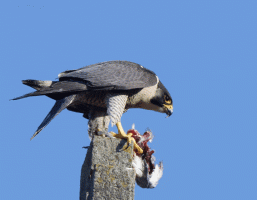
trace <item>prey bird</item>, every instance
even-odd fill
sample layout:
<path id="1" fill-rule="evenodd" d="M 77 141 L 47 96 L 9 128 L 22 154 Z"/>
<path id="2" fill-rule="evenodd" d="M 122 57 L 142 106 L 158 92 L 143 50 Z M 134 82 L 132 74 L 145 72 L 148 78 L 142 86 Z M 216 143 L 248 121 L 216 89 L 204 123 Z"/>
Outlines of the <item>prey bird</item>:
<path id="1" fill-rule="evenodd" d="M 22 83 L 36 89 L 35 91 L 13 99 L 16 100 L 27 97 L 45 95 L 55 100 L 56 103 L 31 138 L 32 139 L 44 128 L 48 125 L 50 121 L 66 108 L 71 111 L 83 113 L 83 117 L 88 119 L 89 128 L 88 132 L 90 137 L 96 134 L 108 134 L 108 127 L 110 122 L 118 127 L 118 134 L 111 133 L 114 137 L 127 139 L 127 146 L 133 141 L 135 150 L 139 153 L 143 152 L 132 137 L 126 134 L 121 125 L 121 117 L 124 112 L 131 108 L 140 108 L 165 113 L 169 116 L 173 113 L 173 102 L 169 92 L 164 86 L 154 72 L 151 71 L 138 64 L 127 61 L 109 61 L 91 65 L 75 70 L 68 70 L 63 72 L 58 75 L 59 81 L 23 80 Z"/>

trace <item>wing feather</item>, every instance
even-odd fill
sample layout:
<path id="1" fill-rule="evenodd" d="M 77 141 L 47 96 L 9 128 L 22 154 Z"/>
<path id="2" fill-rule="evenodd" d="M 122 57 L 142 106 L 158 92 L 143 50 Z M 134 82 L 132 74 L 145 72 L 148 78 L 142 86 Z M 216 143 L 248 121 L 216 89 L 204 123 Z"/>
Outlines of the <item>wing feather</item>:
<path id="1" fill-rule="evenodd" d="M 135 63 L 126 61 L 107 61 L 109 62 L 104 62 L 84 67 L 77 70 L 69 70 L 59 74 L 59 80 L 62 81 L 67 80 L 78 79 L 84 81 L 86 85 L 92 89 L 111 90 L 123 90 L 138 89 L 154 85 L 158 82 L 155 73 Z"/>

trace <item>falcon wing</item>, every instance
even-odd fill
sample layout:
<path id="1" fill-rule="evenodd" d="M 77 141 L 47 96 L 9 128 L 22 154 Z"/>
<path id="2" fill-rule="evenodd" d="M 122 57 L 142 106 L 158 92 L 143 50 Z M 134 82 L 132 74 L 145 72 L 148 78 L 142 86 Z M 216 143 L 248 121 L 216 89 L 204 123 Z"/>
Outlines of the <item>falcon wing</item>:
<path id="1" fill-rule="evenodd" d="M 77 70 L 72 70 L 66 71 L 58 75 L 60 81 L 71 80 L 77 80 L 84 81 L 87 86 L 92 90 L 125 90 L 138 89 L 151 86 L 157 84 L 157 78 L 155 73 L 135 63 L 126 61 L 108 61 L 110 62 L 105 62 L 92 65 L 81 68 Z"/>

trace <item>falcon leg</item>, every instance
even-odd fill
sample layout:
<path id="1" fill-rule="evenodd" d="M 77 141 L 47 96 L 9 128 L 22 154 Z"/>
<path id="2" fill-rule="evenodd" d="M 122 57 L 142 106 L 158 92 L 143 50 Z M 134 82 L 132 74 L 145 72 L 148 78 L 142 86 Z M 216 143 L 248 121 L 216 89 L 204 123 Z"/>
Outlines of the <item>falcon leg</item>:
<path id="1" fill-rule="evenodd" d="M 112 133 L 111 131 L 111 133 L 114 137 L 123 139 L 127 139 L 127 144 L 125 148 L 127 148 L 130 143 L 133 142 L 134 146 L 134 150 L 135 148 L 139 154 L 142 154 L 143 152 L 143 150 L 139 147 L 135 141 L 136 140 L 132 137 L 132 133 L 126 134 L 122 127 L 121 122 L 117 122 L 116 127 L 117 125 L 118 130 L 118 134 Z"/>

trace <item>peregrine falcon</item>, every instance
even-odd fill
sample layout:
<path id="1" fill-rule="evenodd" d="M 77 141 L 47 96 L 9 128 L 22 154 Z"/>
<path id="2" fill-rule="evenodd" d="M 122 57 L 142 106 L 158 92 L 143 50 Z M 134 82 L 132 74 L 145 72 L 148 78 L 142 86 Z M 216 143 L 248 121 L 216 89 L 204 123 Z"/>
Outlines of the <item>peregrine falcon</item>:
<path id="1" fill-rule="evenodd" d="M 55 100 L 56 103 L 31 138 L 32 140 L 42 129 L 48 125 L 50 121 L 66 108 L 71 111 L 83 113 L 83 117 L 89 119 L 88 123 L 89 127 L 89 136 L 93 137 L 94 134 L 108 134 L 108 127 L 110 122 L 118 127 L 118 134 L 111 133 L 116 137 L 127 139 L 127 144 L 134 143 L 134 146 L 138 153 L 143 153 L 142 149 L 136 144 L 134 138 L 124 132 L 120 121 L 122 114 L 131 108 L 140 108 L 165 113 L 169 116 L 173 113 L 173 102 L 169 92 L 164 86 L 154 72 L 151 71 L 138 64 L 127 61 L 109 61 L 91 65 L 75 70 L 68 70 L 63 72 L 58 75 L 59 81 L 23 80 L 23 84 L 27 85 L 37 90 L 35 91 L 13 99 L 16 100 L 27 97 L 45 95 Z"/>

